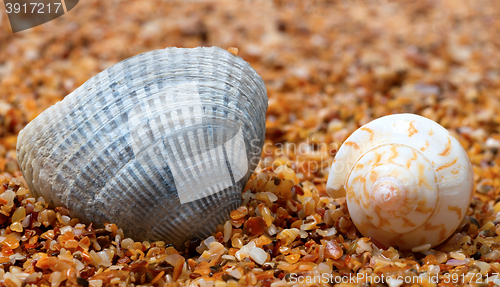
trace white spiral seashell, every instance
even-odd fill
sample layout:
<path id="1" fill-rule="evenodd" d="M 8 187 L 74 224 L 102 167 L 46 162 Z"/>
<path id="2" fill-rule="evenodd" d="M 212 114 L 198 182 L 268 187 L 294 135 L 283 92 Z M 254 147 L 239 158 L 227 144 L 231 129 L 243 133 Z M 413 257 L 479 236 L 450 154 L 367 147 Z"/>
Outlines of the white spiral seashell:
<path id="1" fill-rule="evenodd" d="M 465 215 L 473 193 L 474 184 L 472 167 L 467 154 L 458 141 L 443 127 L 429 119 L 414 114 L 398 114 L 383 117 L 375 120 L 356 130 L 344 143 L 336 155 L 327 181 L 327 192 L 334 197 L 346 196 L 348 207 L 351 217 L 357 228 L 364 236 L 372 237 L 386 246 L 397 246 L 403 249 L 408 249 L 427 244 L 434 246 L 444 241 L 459 225 Z"/>
<path id="2" fill-rule="evenodd" d="M 99 73 L 58 103 L 43 112 L 20 132 L 17 145 L 18 159 L 23 174 L 34 196 L 42 196 L 53 205 L 67 207 L 73 215 L 85 222 L 93 222 L 100 225 L 112 222 L 123 228 L 126 235 L 138 240 L 165 240 L 179 246 L 188 238 L 209 236 L 218 224 L 229 218 L 230 211 L 240 206 L 242 190 L 259 161 L 265 134 L 265 118 L 267 107 L 267 95 L 263 80 L 249 64 L 239 57 L 217 47 L 187 49 L 171 48 L 144 53 L 125 60 Z"/>

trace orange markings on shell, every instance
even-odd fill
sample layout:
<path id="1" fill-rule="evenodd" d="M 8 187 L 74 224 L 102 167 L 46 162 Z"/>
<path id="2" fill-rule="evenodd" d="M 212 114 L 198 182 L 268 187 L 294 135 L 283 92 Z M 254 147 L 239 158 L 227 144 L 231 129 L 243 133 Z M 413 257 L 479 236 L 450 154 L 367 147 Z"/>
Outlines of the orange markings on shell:
<path id="1" fill-rule="evenodd" d="M 424 165 L 420 163 L 418 165 L 418 182 L 419 186 L 425 185 L 426 187 L 430 189 L 432 188 L 429 182 L 427 182 L 426 178 L 424 176 Z"/>
<path id="2" fill-rule="evenodd" d="M 363 203 L 356 195 L 352 187 L 350 185 L 348 188 L 347 186 L 346 193 L 347 197 L 350 201 L 357 202 L 359 205 L 359 202 Z M 367 207 L 367 206 L 363 204 L 366 209 Z"/>
<path id="3" fill-rule="evenodd" d="M 413 151 L 413 157 L 411 158 L 407 161 L 406 166 L 408 169 L 410 166 L 412 161 L 417 160 L 417 156 L 416 152 Z"/>
<path id="4" fill-rule="evenodd" d="M 344 145 L 349 146 L 351 146 L 355 148 L 356 149 L 360 149 L 360 148 L 356 143 L 352 142 L 345 142 Z"/>
<path id="5" fill-rule="evenodd" d="M 418 174 L 419 178 L 422 178 L 424 174 L 424 165 L 422 163 L 418 163 Z"/>
<path id="6" fill-rule="evenodd" d="M 396 149 L 396 145 L 392 145 L 391 148 L 391 155 L 389 159 L 388 158 L 388 162 L 391 162 L 392 164 L 392 160 L 396 158 L 399 155 Z"/>
<path id="7" fill-rule="evenodd" d="M 363 164 L 357 164 L 355 168 L 355 170 L 359 170 L 364 168 L 365 165 Z"/>
<path id="8" fill-rule="evenodd" d="M 402 219 L 404 222 L 405 223 L 401 226 L 404 227 L 415 227 L 416 225 L 410 220 L 404 217 L 402 217 Z"/>
<path id="9" fill-rule="evenodd" d="M 461 212 L 462 212 L 461 208 L 454 206 L 448 206 L 448 210 L 451 211 L 452 211 L 456 212 L 459 219 L 463 218 L 461 216 Z"/>
<path id="10" fill-rule="evenodd" d="M 423 153 L 429 146 L 429 144 L 427 140 L 425 142 L 425 146 L 420 149 Z"/>
<path id="11" fill-rule="evenodd" d="M 364 176 L 361 175 L 357 176 L 357 177 L 353 179 L 353 183 L 358 182 L 356 181 L 362 182 L 363 181 L 363 177 Z"/>
<path id="12" fill-rule="evenodd" d="M 365 198 L 369 198 L 370 196 L 365 184 L 363 186 L 363 195 Z M 368 207 L 363 201 L 362 203 L 365 208 L 369 208 Z M 357 199 L 358 202 L 362 200 L 358 199 Z"/>
<path id="13" fill-rule="evenodd" d="M 436 230 L 441 228 L 445 228 L 445 224 L 434 225 L 430 224 L 432 223 L 426 222 L 424 225 L 425 230 L 431 230 L 429 231 Z"/>
<path id="14" fill-rule="evenodd" d="M 433 208 L 431 207 L 428 208 L 426 207 L 427 203 L 427 199 L 425 198 L 419 201 L 415 210 L 420 213 L 426 214 L 433 211 Z"/>
<path id="15" fill-rule="evenodd" d="M 415 122 L 413 121 L 411 121 L 409 125 L 408 134 L 409 132 L 409 137 L 413 136 L 414 134 L 418 133 L 418 130 L 414 127 L 413 123 Z"/>
<path id="16" fill-rule="evenodd" d="M 439 155 L 443 156 L 447 156 L 450 153 L 451 143 L 449 136 L 447 139 L 448 139 L 448 143 L 446 145 L 445 149 L 440 153 L 439 154 Z"/>
<path id="17" fill-rule="evenodd" d="M 431 189 L 432 188 L 430 184 L 429 184 L 425 178 L 420 178 L 419 181 L 419 186 L 425 185 L 423 186 L 425 186 L 429 189 Z"/>
<path id="18" fill-rule="evenodd" d="M 457 162 L 458 158 L 458 157 L 456 158 L 452 161 L 438 168 L 436 171 L 439 171 L 445 168 L 449 167 L 453 165 Z"/>
<path id="19" fill-rule="evenodd" d="M 445 225 L 444 227 L 444 223 L 443 226 L 442 225 L 441 230 L 439 234 L 439 241 L 441 241 L 446 238 L 447 231 Z"/>
<path id="20" fill-rule="evenodd" d="M 375 206 L 375 211 L 377 214 L 380 221 L 379 222 L 378 227 L 382 227 L 386 225 L 390 226 L 391 225 L 389 221 L 382 216 L 381 215 L 380 213 L 381 209 L 379 206 Z"/>
<path id="21" fill-rule="evenodd" d="M 362 127 L 359 129 L 367 132 L 370 134 L 370 141 L 372 141 L 374 136 L 374 134 L 373 130 L 369 129 L 371 128 L 364 127 Z"/>

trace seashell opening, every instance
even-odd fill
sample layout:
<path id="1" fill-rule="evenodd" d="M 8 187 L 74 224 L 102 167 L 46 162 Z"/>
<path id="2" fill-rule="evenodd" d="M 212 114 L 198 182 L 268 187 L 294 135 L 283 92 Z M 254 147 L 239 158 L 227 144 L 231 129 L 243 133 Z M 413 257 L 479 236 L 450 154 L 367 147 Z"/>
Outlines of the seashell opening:
<path id="1" fill-rule="evenodd" d="M 473 174 L 471 164 L 465 151 L 457 140 L 445 129 L 435 122 L 420 116 L 409 114 L 400 114 L 379 118 L 356 130 L 344 143 L 336 155 L 327 184 L 327 192 L 333 197 L 346 196 L 347 202 L 351 217 L 357 228 L 363 235 L 373 237 L 383 244 L 407 249 L 428 243 L 434 246 L 445 240 L 458 226 L 465 214 L 473 193 Z"/>

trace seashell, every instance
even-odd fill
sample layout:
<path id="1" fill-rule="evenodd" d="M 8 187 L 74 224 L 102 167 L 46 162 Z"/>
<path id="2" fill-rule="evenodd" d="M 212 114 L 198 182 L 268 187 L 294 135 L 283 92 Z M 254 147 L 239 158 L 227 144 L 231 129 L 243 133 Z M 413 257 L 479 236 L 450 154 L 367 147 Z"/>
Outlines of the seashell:
<path id="1" fill-rule="evenodd" d="M 467 154 L 458 141 L 444 128 L 435 122 L 421 116 L 410 114 L 398 114 L 379 118 L 363 126 L 350 135 L 339 150 L 332 165 L 327 183 L 327 192 L 334 197 L 345 196 L 351 217 L 357 228 L 364 236 L 371 237 L 387 246 L 397 246 L 403 249 L 409 249 L 426 244 L 434 246 L 442 242 L 454 232 L 466 214 L 473 192 L 474 184 L 472 167 Z"/>
<path id="2" fill-rule="evenodd" d="M 99 73 L 32 121 L 19 134 L 17 148 L 20 167 L 32 193 L 37 197 L 41 196 L 53 206 L 63 206 L 84 222 L 101 225 L 112 222 L 124 229 L 126 235 L 138 240 L 164 240 L 180 247 L 188 238 L 209 236 L 218 224 L 229 218 L 230 211 L 241 205 L 241 192 L 260 159 L 265 133 L 265 118 L 267 107 L 267 95 L 263 80 L 249 64 L 239 57 L 217 47 L 189 49 L 170 48 L 148 52 L 127 59 Z"/>

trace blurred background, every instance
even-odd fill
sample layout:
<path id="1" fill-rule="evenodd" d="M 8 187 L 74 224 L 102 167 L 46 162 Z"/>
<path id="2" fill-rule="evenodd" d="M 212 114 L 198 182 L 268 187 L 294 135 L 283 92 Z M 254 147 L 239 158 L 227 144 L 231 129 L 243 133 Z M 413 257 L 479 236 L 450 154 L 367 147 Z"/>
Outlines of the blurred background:
<path id="1" fill-rule="evenodd" d="M 68 13 L 55 20 L 29 30 L 13 34 L 3 4 L 0 8 L 0 171 L 19 176 L 15 153 L 16 134 L 39 113 L 65 96 L 97 73 L 122 60 L 142 52 L 169 47 L 219 46 L 223 48 L 238 47 L 240 56 L 251 64 L 263 78 L 267 86 L 269 101 L 266 136 L 268 141 L 262 163 L 263 167 L 277 161 L 291 161 L 301 180 L 313 180 L 319 186 L 323 185 L 336 148 L 358 127 L 378 117 L 392 113 L 411 112 L 433 119 L 452 131 L 469 153 L 475 169 L 476 180 L 482 182 L 485 196 L 493 197 L 495 188 L 500 186 L 499 173 L 500 123 L 500 0 L 322 0 L 304 1 L 280 0 L 270 1 L 252 0 L 236 1 L 84 0 Z M 277 151 L 276 143 L 306 143 L 302 151 Z"/>

